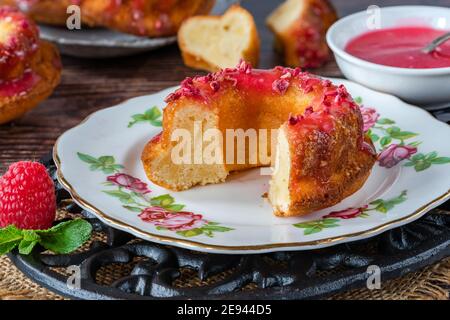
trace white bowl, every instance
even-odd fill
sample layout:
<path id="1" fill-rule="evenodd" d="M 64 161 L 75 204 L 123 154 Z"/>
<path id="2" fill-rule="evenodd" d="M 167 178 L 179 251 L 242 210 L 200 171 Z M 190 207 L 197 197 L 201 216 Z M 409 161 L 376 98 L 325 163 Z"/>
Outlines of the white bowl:
<path id="1" fill-rule="evenodd" d="M 427 69 L 412 69 L 392 67 L 372 63 L 353 56 L 344 50 L 347 43 L 355 37 L 371 30 L 368 23 L 371 13 L 364 11 L 346 17 L 336 22 L 329 30 L 327 34 L 327 41 L 329 46 L 334 53 L 338 65 L 345 76 L 349 79 L 373 89 L 395 95 L 405 100 L 416 104 L 427 105 L 450 102 L 450 67 Z M 391 27 L 422 25 L 444 30 L 450 30 L 450 8 L 426 6 L 396 6 L 380 8 L 380 29 Z"/>

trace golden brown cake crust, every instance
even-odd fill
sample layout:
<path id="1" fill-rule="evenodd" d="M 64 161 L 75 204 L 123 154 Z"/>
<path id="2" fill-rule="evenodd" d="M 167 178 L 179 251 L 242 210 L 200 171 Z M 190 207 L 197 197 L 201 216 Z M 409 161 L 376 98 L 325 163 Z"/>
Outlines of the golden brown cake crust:
<path id="1" fill-rule="evenodd" d="M 194 118 L 204 114 L 205 123 L 209 123 L 223 133 L 228 129 L 278 129 L 282 124 L 288 134 L 291 157 L 291 171 L 289 182 L 290 201 L 287 209 L 275 208 L 275 214 L 282 216 L 296 216 L 306 214 L 324 207 L 332 206 L 358 190 L 365 182 L 376 160 L 376 156 L 372 143 L 364 136 L 362 116 L 358 106 L 343 86 L 336 86 L 332 83 L 296 69 L 278 67 L 272 70 L 252 70 L 248 64 L 242 62 L 237 68 L 225 70 L 202 77 L 190 78 L 183 81 L 181 88 L 167 98 L 168 106 L 164 109 L 163 132 L 147 144 L 141 156 L 146 174 L 151 181 L 166 188 L 177 191 L 187 189 L 193 186 L 222 182 L 230 172 L 243 170 L 262 165 L 260 161 L 256 164 L 247 163 L 238 165 L 224 163 L 203 175 L 199 172 L 209 166 L 198 167 L 173 164 L 170 155 L 174 145 L 171 140 L 173 131 L 179 128 L 179 124 L 191 123 L 189 118 Z M 189 174 L 198 169 L 197 175 Z"/>
<path id="2" fill-rule="evenodd" d="M 201 21 L 205 19 L 219 23 L 223 16 L 196 16 L 190 18 L 184 22 L 180 29 L 178 42 L 183 58 L 184 64 L 192 68 L 215 72 L 220 70 L 220 67 L 205 60 L 203 57 L 190 52 L 187 40 L 182 37 L 181 32 L 184 24 L 191 23 L 196 23 L 197 21 Z M 260 40 L 257 28 L 252 15 L 248 11 L 237 5 L 232 5 L 225 14 L 237 14 L 245 16 L 245 20 L 249 22 L 248 28 L 250 29 L 250 39 L 249 44 L 245 50 L 242 53 L 241 59 L 248 62 L 254 66 L 258 66 L 260 57 Z"/>
<path id="3" fill-rule="evenodd" d="M 5 97 L 0 97 L 0 124 L 6 123 L 18 118 L 35 107 L 49 96 L 50 96 L 54 89 L 60 83 L 61 66 L 60 57 L 56 47 L 49 43 L 41 40 L 40 48 L 33 59 L 30 65 L 30 69 L 38 78 L 37 82 L 32 86 L 30 90 L 25 92 L 26 93 Z"/>

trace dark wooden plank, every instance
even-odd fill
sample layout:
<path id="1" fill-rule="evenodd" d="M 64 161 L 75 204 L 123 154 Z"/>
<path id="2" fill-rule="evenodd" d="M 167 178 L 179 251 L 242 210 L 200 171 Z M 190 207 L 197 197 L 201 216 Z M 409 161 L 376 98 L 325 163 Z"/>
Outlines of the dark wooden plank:
<path id="1" fill-rule="evenodd" d="M 178 49 L 175 45 L 157 51 L 126 58 L 101 60 L 91 60 L 63 57 L 64 68 L 61 85 L 57 89 L 51 98 L 44 102 L 37 108 L 12 124 L 0 126 L 0 173 L 11 163 L 19 160 L 36 159 L 49 152 L 58 136 L 68 129 L 74 126 L 91 113 L 99 109 L 111 106 L 131 97 L 152 93 L 176 84 L 185 77 L 194 75 L 198 72 L 185 67 L 182 62 Z M 262 58 L 261 67 L 269 68 L 282 63 L 280 59 L 274 52 L 272 46 L 273 37 L 264 24 L 265 17 L 282 1 L 262 0 L 244 0 L 242 4 L 253 13 L 258 24 L 262 41 Z M 381 1 L 367 0 L 352 1 L 348 0 L 333 0 L 341 16 L 362 10 L 373 4 L 381 6 L 408 4 L 417 4 L 450 6 L 450 0 L 385 0 Z M 340 72 L 333 61 L 324 67 L 313 72 L 328 76 L 339 76 Z"/>

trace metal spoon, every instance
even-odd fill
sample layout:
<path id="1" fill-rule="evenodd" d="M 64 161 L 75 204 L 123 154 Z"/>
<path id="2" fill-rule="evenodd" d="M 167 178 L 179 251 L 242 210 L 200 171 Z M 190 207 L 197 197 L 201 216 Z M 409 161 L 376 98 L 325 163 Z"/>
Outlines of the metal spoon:
<path id="1" fill-rule="evenodd" d="M 432 52 L 438 47 L 445 42 L 449 40 L 450 40 L 450 32 L 448 32 L 432 41 L 431 43 L 421 50 L 425 53 L 428 54 Z"/>

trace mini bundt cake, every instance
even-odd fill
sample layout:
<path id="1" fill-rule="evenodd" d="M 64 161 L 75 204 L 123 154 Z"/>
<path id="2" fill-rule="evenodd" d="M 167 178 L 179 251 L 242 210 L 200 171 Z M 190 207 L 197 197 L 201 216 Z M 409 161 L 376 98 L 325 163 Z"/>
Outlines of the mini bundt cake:
<path id="1" fill-rule="evenodd" d="M 60 81 L 61 64 L 59 54 L 54 46 L 46 42 L 39 40 L 39 32 L 35 24 L 22 13 L 11 7 L 3 6 L 0 10 L 0 125 L 19 117 L 34 107 L 49 96 Z"/>
<path id="2" fill-rule="evenodd" d="M 184 62 L 187 66 L 208 71 L 217 71 L 224 68 L 233 67 L 242 59 L 250 63 L 255 66 L 258 65 L 259 60 L 260 40 L 255 22 L 251 14 L 240 6 L 234 5 L 222 16 L 198 16 L 192 17 L 185 21 L 178 32 L 178 40 Z"/>
<path id="3" fill-rule="evenodd" d="M 274 11 L 267 19 L 267 24 L 274 34 L 276 39 L 276 48 L 283 53 L 285 64 L 292 67 L 311 68 L 318 68 L 330 58 L 330 51 L 326 42 L 326 33 L 329 27 L 338 19 L 335 10 L 327 0 L 287 0 Z"/>
<path id="4" fill-rule="evenodd" d="M 376 155 L 372 143 L 364 137 L 362 116 L 359 108 L 343 86 L 336 86 L 332 83 L 296 69 L 278 67 L 272 70 L 254 70 L 243 61 L 237 68 L 223 70 L 213 74 L 184 80 L 180 89 L 168 96 L 163 119 L 163 132 L 148 143 L 142 154 L 142 160 L 146 174 L 151 181 L 161 186 L 178 191 L 205 184 L 223 182 L 231 172 L 273 164 L 275 168 L 269 193 L 269 198 L 277 215 L 282 216 L 301 215 L 336 204 L 360 188 L 367 178 L 376 159 Z M 244 141 L 244 145 L 234 144 L 236 136 L 229 133 L 240 131 L 250 139 L 252 132 L 259 143 L 264 142 L 269 146 L 263 151 L 260 143 L 256 149 Z M 276 131 L 280 131 L 276 145 L 272 144 Z M 191 139 L 184 139 L 186 132 Z M 274 162 L 271 154 L 276 154 Z"/>
<path id="5" fill-rule="evenodd" d="M 68 6 L 75 4 L 79 4 L 82 0 L 0 0 L 0 5 L 6 5 L 13 6 L 19 9 L 26 14 L 35 21 L 45 24 L 62 26 L 66 25 L 66 21 L 68 17 L 67 10 Z"/>
<path id="6" fill-rule="evenodd" d="M 171 36 L 176 34 L 183 21 L 192 16 L 199 14 L 205 14 L 209 13 L 216 0 L 126 0 L 119 1 L 115 0 L 84 0 L 82 3 L 83 22 L 92 26 L 101 26 L 127 33 L 143 36 L 154 37 Z"/>
<path id="7" fill-rule="evenodd" d="M 183 21 L 194 15 L 209 13 L 216 0 L 119 0 L 0 0 L 0 4 L 14 5 L 27 14 L 36 21 L 40 23 L 65 26 L 69 15 L 66 8 L 71 5 L 78 5 L 81 10 L 81 17 L 82 23 L 92 27 L 104 27 L 140 36 L 155 37 L 172 36 L 176 34 Z"/>

